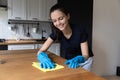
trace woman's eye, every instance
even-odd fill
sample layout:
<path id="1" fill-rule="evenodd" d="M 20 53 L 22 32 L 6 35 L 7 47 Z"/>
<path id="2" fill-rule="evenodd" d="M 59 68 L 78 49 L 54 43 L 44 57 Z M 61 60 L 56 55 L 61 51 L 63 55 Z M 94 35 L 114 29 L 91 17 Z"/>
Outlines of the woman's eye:
<path id="1" fill-rule="evenodd" d="M 59 20 L 63 20 L 63 17 L 60 17 Z"/>

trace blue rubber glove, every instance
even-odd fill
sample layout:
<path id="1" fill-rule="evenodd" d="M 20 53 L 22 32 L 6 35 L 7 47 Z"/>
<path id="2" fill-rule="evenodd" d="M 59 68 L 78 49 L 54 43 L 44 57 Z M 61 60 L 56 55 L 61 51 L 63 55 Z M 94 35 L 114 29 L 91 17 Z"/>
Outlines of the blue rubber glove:
<path id="1" fill-rule="evenodd" d="M 78 68 L 80 63 L 84 63 L 85 61 L 85 57 L 78 55 L 80 56 L 77 56 L 71 59 L 66 61 L 65 64 L 70 66 L 68 67 L 70 68 Z"/>
<path id="2" fill-rule="evenodd" d="M 48 56 L 47 53 L 43 52 L 39 52 L 41 53 L 38 53 L 38 59 L 40 62 L 40 67 L 43 68 L 47 69 L 51 69 L 55 68 L 55 62 L 54 64 Z"/>

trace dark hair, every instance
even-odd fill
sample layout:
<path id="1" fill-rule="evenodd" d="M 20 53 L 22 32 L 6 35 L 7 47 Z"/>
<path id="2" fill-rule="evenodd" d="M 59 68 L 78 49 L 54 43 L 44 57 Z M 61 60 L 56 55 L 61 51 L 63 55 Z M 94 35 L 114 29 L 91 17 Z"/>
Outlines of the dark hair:
<path id="1" fill-rule="evenodd" d="M 52 6 L 50 10 L 50 15 L 53 11 L 57 10 L 61 10 L 60 11 L 67 15 L 69 14 L 69 12 L 65 7 L 65 6 L 60 4 L 56 4 Z"/>
<path id="2" fill-rule="evenodd" d="M 66 15 L 70 14 L 69 13 L 69 12 L 65 7 L 65 6 L 60 4 L 56 4 L 51 7 L 49 15 L 52 15 L 50 14 L 56 10 L 59 10 L 65 14 Z M 61 31 L 54 26 L 52 22 L 52 31 L 56 34 L 57 38 L 57 41 L 60 36 Z"/>

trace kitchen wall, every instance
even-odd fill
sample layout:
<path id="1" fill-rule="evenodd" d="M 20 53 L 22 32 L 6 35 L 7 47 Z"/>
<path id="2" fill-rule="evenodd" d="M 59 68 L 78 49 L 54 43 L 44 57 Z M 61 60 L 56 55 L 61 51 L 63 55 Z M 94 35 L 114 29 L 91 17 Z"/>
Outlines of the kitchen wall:
<path id="1" fill-rule="evenodd" d="M 33 29 L 32 31 L 33 27 L 34 27 L 38 26 L 34 24 L 33 26 L 33 24 L 29 24 L 29 26 L 28 24 L 24 25 L 24 26 L 23 28 L 23 24 L 17 24 L 18 28 L 19 29 L 12 31 L 14 30 L 10 30 L 11 25 L 12 26 L 16 26 L 13 24 L 8 24 L 8 18 L 7 14 L 8 16 L 8 11 L 4 9 L 0 9 L 0 38 L 11 39 L 21 39 L 19 38 L 26 39 L 32 39 L 30 38 L 34 39 L 32 38 L 37 39 L 41 39 L 42 37 L 42 30 L 44 30 L 45 31 L 43 35 L 44 37 L 48 37 L 51 32 L 51 28 L 49 23 L 47 22 L 40 22 L 40 24 L 38 28 L 39 32 L 38 30 L 37 33 L 33 32 Z M 28 25 L 30 28 L 30 31 L 29 29 L 31 36 L 32 37 L 27 37 L 26 34 L 28 30 L 27 30 Z"/>
<path id="2" fill-rule="evenodd" d="M 120 65 L 120 34 L 119 36 L 120 32 L 120 0 L 94 0 L 93 18 L 93 35 L 92 40 L 93 50 L 95 57 L 94 55 L 93 72 L 94 72 L 99 75 L 115 75 L 116 73 L 116 66 Z"/>
<path id="3" fill-rule="evenodd" d="M 13 36 L 10 36 L 15 34 L 7 28 L 9 27 L 9 26 L 7 22 L 7 11 L 3 9 L 0 9 L 0 38 L 6 38 L 4 37 L 9 38 L 7 37 L 11 38 Z"/>
<path id="4" fill-rule="evenodd" d="M 87 34 L 88 32 L 88 42 L 90 49 L 92 46 L 92 21 L 93 7 L 93 0 L 58 0 L 58 3 L 64 5 L 65 8 L 69 10 L 70 14 L 70 22 L 74 24 L 82 24 L 82 27 L 85 27 L 86 29 Z"/>

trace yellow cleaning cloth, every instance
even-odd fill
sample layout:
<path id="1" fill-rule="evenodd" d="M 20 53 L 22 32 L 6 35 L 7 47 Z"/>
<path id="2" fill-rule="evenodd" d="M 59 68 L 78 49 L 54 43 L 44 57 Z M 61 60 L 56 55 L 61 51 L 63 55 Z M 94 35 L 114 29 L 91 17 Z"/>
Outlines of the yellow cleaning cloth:
<path id="1" fill-rule="evenodd" d="M 44 72 L 57 70 L 64 68 L 64 66 L 57 64 L 56 63 L 56 67 L 53 69 L 48 69 L 40 68 L 40 63 L 38 62 L 34 62 L 33 61 L 32 66 Z"/>

